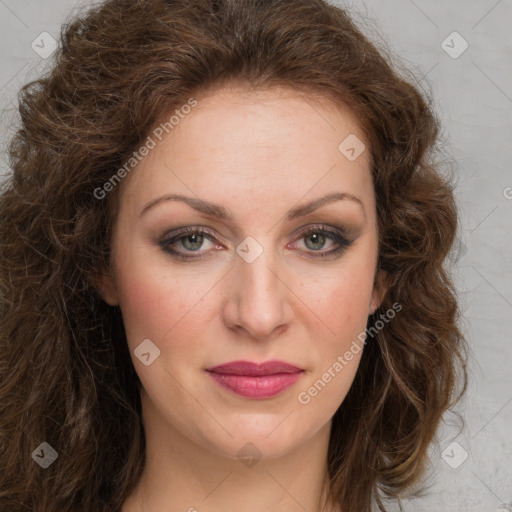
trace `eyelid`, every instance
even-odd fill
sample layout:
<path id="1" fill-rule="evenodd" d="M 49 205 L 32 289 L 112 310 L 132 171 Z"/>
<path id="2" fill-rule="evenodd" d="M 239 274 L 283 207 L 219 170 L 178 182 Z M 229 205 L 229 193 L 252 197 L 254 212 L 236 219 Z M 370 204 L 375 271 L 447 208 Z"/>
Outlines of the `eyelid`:
<path id="1" fill-rule="evenodd" d="M 325 223 L 314 223 L 309 225 L 304 228 L 299 229 L 295 237 L 302 237 L 313 232 L 322 231 L 336 235 L 341 235 L 349 241 L 351 237 L 349 235 L 349 230 L 341 226 L 336 226 Z"/>
<path id="2" fill-rule="evenodd" d="M 201 226 L 190 226 L 188 227 L 180 228 L 168 230 L 161 238 L 160 244 L 165 244 L 174 241 L 178 240 L 190 234 L 194 234 L 199 233 L 210 239 L 218 240 L 218 235 L 213 232 L 208 228 Z"/>

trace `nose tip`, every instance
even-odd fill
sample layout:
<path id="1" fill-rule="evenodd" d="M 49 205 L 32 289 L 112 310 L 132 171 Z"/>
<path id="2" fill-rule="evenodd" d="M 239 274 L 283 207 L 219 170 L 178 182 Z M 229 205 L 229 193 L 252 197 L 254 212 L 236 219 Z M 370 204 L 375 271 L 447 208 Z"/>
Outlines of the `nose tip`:
<path id="1" fill-rule="evenodd" d="M 263 252 L 249 264 L 243 256 L 236 270 L 230 279 L 228 303 L 225 313 L 225 320 L 232 328 L 243 329 L 255 340 L 264 340 L 275 336 L 285 330 L 292 317 L 292 312 L 289 303 L 289 291 L 283 278 L 273 268 L 277 265 L 273 257 Z M 253 242 L 247 241 L 248 253 L 253 256 L 255 252 Z"/>

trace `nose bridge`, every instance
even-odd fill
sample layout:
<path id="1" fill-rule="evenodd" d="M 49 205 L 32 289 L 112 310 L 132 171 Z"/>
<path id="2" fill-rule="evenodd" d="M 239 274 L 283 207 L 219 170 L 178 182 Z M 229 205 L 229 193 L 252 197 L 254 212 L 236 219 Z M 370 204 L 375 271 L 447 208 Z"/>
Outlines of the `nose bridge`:
<path id="1" fill-rule="evenodd" d="M 268 337 L 278 327 L 290 321 L 287 289 L 283 277 L 279 275 L 281 266 L 279 260 L 269 241 L 271 237 L 267 236 L 264 242 L 260 236 L 261 242 L 252 237 L 248 237 L 242 241 L 236 249 L 239 259 L 236 264 L 234 283 L 230 300 L 234 301 L 236 305 L 235 317 L 230 321 L 243 327 L 255 337 Z"/>

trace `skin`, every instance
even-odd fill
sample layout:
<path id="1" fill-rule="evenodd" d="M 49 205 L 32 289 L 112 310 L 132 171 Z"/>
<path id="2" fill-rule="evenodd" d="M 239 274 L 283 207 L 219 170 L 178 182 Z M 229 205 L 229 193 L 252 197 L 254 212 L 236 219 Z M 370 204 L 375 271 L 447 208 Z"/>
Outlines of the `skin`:
<path id="1" fill-rule="evenodd" d="M 298 394 L 309 389 L 366 328 L 368 313 L 380 304 L 385 292 L 380 273 L 374 284 L 378 248 L 375 203 L 368 149 L 351 162 L 337 148 L 350 133 L 366 141 L 358 122 L 347 109 L 282 88 L 253 91 L 232 85 L 198 97 L 198 106 L 178 124 L 121 183 L 120 208 L 112 240 L 112 272 L 100 277 L 100 292 L 107 303 L 121 308 L 133 363 L 142 383 L 142 404 L 147 450 L 145 469 L 138 484 L 123 506 L 123 512 L 160 511 L 217 512 L 236 509 L 248 512 L 320 511 L 327 474 L 327 451 L 332 417 L 350 388 L 362 353 L 358 353 L 306 406 L 298 401 Z M 279 395 L 266 399 L 250 399 L 235 394 L 214 382 L 204 369 L 226 362 L 243 359 L 257 362 L 280 359 L 305 369 L 299 381 Z M 165 194 L 180 194 L 209 201 L 227 208 L 234 218 L 230 222 L 209 217 L 178 201 L 164 201 L 140 213 L 148 203 Z M 200 258 L 182 262 L 163 250 L 159 243 L 170 232 L 188 226 L 206 228 L 215 235 L 215 241 L 182 239 L 171 244 L 176 251 Z M 347 199 L 335 201 L 291 222 L 285 218 L 289 209 L 335 191 L 354 195 L 361 203 Z M 316 257 L 340 246 L 334 239 L 301 234 L 306 228 L 321 224 L 344 229 L 353 243 L 335 256 Z M 146 367 L 133 352 L 147 338 L 160 349 L 160 356 Z M 235 250 L 250 235 L 264 252 L 249 264 Z M 249 442 L 257 448 L 259 460 L 249 468 L 236 453 Z"/>

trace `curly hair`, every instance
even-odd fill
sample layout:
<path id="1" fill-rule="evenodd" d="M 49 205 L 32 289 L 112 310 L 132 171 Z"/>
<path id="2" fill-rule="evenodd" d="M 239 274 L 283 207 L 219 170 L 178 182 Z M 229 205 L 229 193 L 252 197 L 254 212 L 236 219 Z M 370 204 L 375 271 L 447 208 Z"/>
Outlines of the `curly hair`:
<path id="1" fill-rule="evenodd" d="M 386 51 L 368 39 L 345 10 L 321 0 L 106 0 L 64 25 L 51 69 L 41 78 L 24 85 L 19 94 L 20 127 L 8 146 L 12 172 L 2 185 L 0 200 L 0 507 L 1 511 L 118 511 L 138 481 L 145 461 L 144 429 L 141 418 L 140 382 L 131 360 L 119 307 L 109 307 L 98 294 L 95 279 L 100 270 L 110 268 L 111 232 L 116 219 L 119 190 L 114 189 L 101 201 L 94 193 L 124 164 L 165 112 L 171 112 L 194 95 L 233 81 L 259 88 L 285 85 L 303 93 L 305 97 L 328 97 L 353 110 L 369 142 L 379 235 L 378 268 L 387 272 L 392 282 L 381 306 L 368 319 L 369 328 L 396 302 L 403 310 L 366 347 L 351 388 L 333 418 L 327 461 L 332 499 L 345 510 L 370 511 L 373 500 L 385 512 L 385 499 L 397 499 L 422 480 L 428 461 L 427 451 L 445 411 L 459 400 L 466 388 L 466 343 L 457 324 L 460 313 L 446 258 L 457 232 L 458 216 L 452 185 L 432 156 L 439 139 L 440 125 L 428 96 L 393 65 Z M 32 453 L 44 441 L 58 452 L 58 460 L 44 471 L 32 460 Z"/>

